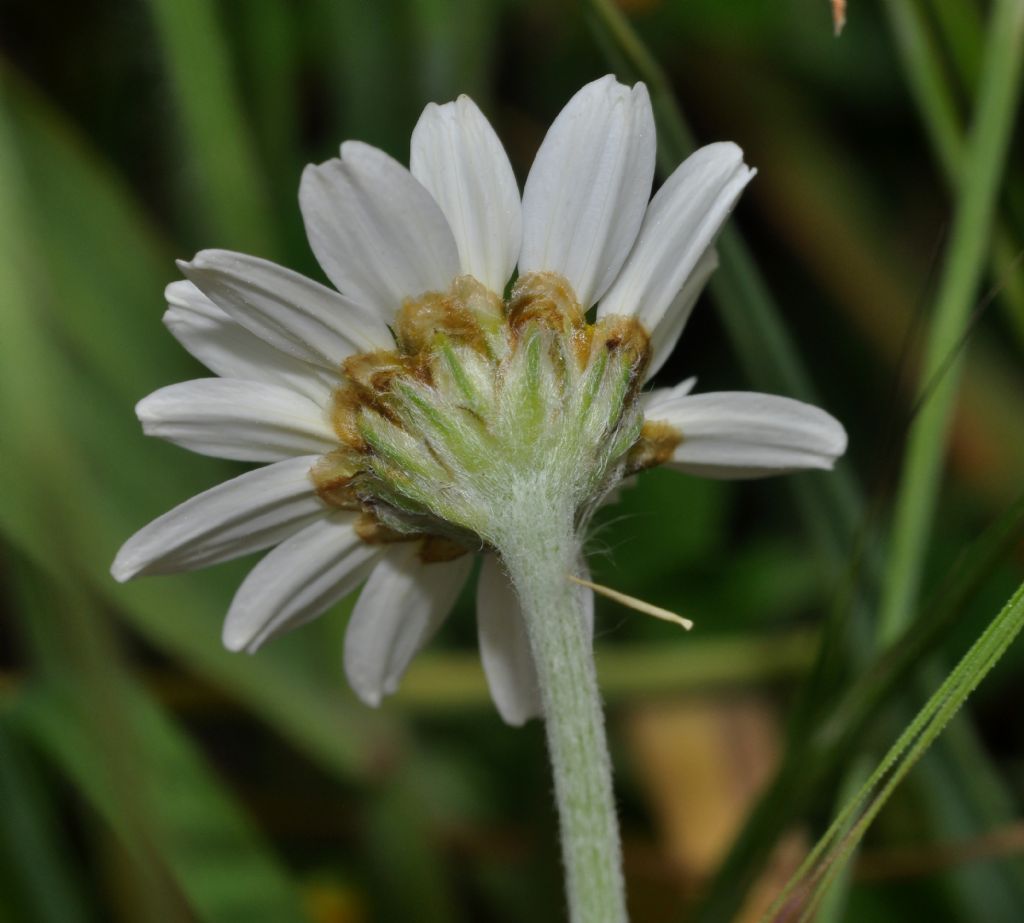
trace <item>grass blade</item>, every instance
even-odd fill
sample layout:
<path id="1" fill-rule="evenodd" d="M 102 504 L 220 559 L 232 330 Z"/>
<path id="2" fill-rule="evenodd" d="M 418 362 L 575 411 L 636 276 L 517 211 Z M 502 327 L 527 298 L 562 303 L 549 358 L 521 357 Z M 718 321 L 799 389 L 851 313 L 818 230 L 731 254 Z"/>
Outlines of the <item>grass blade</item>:
<path id="1" fill-rule="evenodd" d="M 217 634 L 230 586 L 230 571 L 118 587 L 107 570 L 118 545 L 172 497 L 182 498 L 222 477 L 230 468 L 192 456 L 183 465 L 181 456 L 141 436 L 131 413 L 132 389 L 145 389 L 153 374 L 188 366 L 181 358 L 162 364 L 160 358 L 180 351 L 157 322 L 161 286 L 152 239 L 143 220 L 68 133 L 0 70 L 5 108 L 0 110 L 0 240 L 9 256 L 0 271 L 0 406 L 5 424 L 0 430 L 0 444 L 7 476 L 18 479 L 19 489 L 0 492 L 0 531 L 45 572 L 59 578 L 72 561 L 87 586 L 157 646 L 240 699 L 286 737 L 335 773 L 359 776 L 378 737 L 372 729 L 383 724 L 359 711 L 340 683 L 340 660 L 323 651 L 318 658 L 290 664 L 283 651 L 268 651 L 258 662 L 222 651 Z M 116 307 L 124 315 L 103 324 L 81 323 L 85 299 Z M 63 197 L 39 193 L 67 191 L 64 181 L 78 184 L 65 200 L 83 206 L 69 222 Z M 147 330 L 139 323 L 139 301 L 150 296 L 157 302 Z M 60 523 L 64 553 L 55 555 L 50 528 Z M 93 258 L 98 245 L 120 258 L 95 265 Z M 55 238 L 62 242 L 53 255 L 40 242 Z M 135 343 L 121 342 L 124 328 L 140 338 Z M 60 223 L 70 226 L 71 236 L 61 237 Z"/>
<path id="2" fill-rule="evenodd" d="M 150 846 L 180 889 L 199 920 L 217 923 L 243 919 L 255 923 L 298 923 L 304 919 L 294 888 L 249 821 L 237 807 L 226 789 L 216 781 L 180 732 L 139 687 L 126 685 L 122 689 L 128 722 L 122 730 L 134 736 L 142 775 L 132 780 L 137 800 L 143 803 L 153 840 Z M 126 815 L 130 801 L 109 771 L 110 754 L 96 748 L 100 741 L 82 707 L 90 707 L 72 690 L 51 690 L 29 692 L 18 707 L 22 724 L 104 819 L 123 837 L 129 850 L 136 854 L 143 846 L 137 840 L 139 830 Z M 149 906 L 141 916 L 147 918 L 156 909 Z"/>
<path id="3" fill-rule="evenodd" d="M 277 253 L 270 200 L 244 113 L 245 109 L 233 80 L 231 54 L 216 15 L 218 6 L 205 0 L 147 0 L 171 82 L 189 164 L 197 186 L 196 195 L 188 197 L 203 209 L 204 233 L 219 246 L 247 250 L 267 257 Z"/>
<path id="4" fill-rule="evenodd" d="M 954 89 L 948 77 L 938 42 L 917 0 L 887 0 L 884 7 L 902 64 L 936 158 L 951 190 L 957 189 L 964 176 L 966 145 Z M 1024 346 L 1024 282 L 1014 263 L 1019 250 L 1008 222 L 998 217 L 992 239 L 991 259 L 994 278 L 1001 287 L 1000 298 L 1020 342 Z M 955 1 L 935 5 L 947 37 L 954 38 L 958 48 L 958 60 L 966 55 L 967 40 L 979 39 L 976 47 L 981 48 L 980 29 L 976 11 Z M 968 84 L 973 86 L 975 63 L 961 62 L 961 69 L 970 68 Z"/>
<path id="5" fill-rule="evenodd" d="M 10 717 L 5 711 L 0 717 L 0 802 L 5 806 L 0 821 L 0 877 L 10 879 L 5 889 L 5 901 L 11 913 L 17 913 L 19 919 L 47 923 L 82 923 L 95 919 L 88 909 L 82 893 L 82 883 L 73 869 L 74 865 L 66 847 L 61 841 L 49 800 L 51 796 L 12 725 Z"/>
<path id="6" fill-rule="evenodd" d="M 979 284 L 988 245 L 997 195 L 1020 98 L 1022 66 L 1024 62 L 1024 6 L 1016 0 L 1000 0 L 993 9 L 981 86 L 952 228 L 948 253 L 940 283 L 920 377 L 926 387 L 962 337 Z M 956 362 L 949 368 L 912 425 L 898 491 L 892 541 L 884 579 L 879 618 L 879 639 L 884 646 L 909 622 L 917 594 L 933 515 L 960 363 Z"/>
<path id="7" fill-rule="evenodd" d="M 768 921 L 800 919 L 801 923 L 812 919 L 821 901 L 868 828 L 899 784 L 934 742 L 971 694 L 1008 649 L 1024 626 L 1024 588 L 1022 584 L 978 640 L 974 644 L 893 745 L 860 790 L 846 805 L 763 919 Z"/>
<path id="8" fill-rule="evenodd" d="M 895 643 L 861 675 L 828 710 L 828 719 L 799 736 L 790 736 L 783 764 L 755 807 L 719 873 L 700 918 L 703 922 L 731 920 L 757 869 L 761 867 L 776 837 L 800 818 L 827 793 L 829 787 L 855 757 L 866 730 L 875 721 L 884 703 L 906 686 L 924 661 L 958 628 L 967 607 L 998 565 L 1006 560 L 1024 536 L 1024 495 L 982 534 L 963 554 L 960 561 Z"/>

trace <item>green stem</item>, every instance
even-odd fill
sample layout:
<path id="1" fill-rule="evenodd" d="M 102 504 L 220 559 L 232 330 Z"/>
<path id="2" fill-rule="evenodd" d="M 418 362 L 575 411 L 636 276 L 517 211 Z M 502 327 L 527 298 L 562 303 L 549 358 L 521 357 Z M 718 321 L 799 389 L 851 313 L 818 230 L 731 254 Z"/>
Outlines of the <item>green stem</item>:
<path id="1" fill-rule="evenodd" d="M 922 372 L 922 382 L 927 386 L 957 347 L 966 327 L 988 249 L 995 206 L 1020 93 L 1020 79 L 1024 48 L 1024 5 L 1018 0 L 1000 0 L 993 10 L 986 49 L 985 66 L 957 200 L 948 254 L 940 284 Z M 914 422 L 910 435 L 898 494 L 891 551 L 882 595 L 878 633 L 881 646 L 886 647 L 907 623 L 914 608 L 934 511 L 945 446 L 957 385 L 959 360 L 948 369 Z"/>
<path id="2" fill-rule="evenodd" d="M 529 528 L 510 529 L 497 545 L 520 600 L 530 640 L 541 693 L 559 817 L 570 919 L 574 923 L 623 923 L 627 920 L 618 829 L 612 789 L 611 769 L 590 634 L 583 617 L 581 592 L 567 579 L 579 559 L 579 544 L 572 530 L 572 517 L 549 509 L 534 517 L 516 516 L 517 521 L 529 524 Z"/>
<path id="3" fill-rule="evenodd" d="M 948 185 L 956 192 L 963 178 L 966 145 L 954 87 L 945 64 L 940 41 L 929 24 L 920 3 L 913 0 L 886 0 L 883 7 L 887 13 L 896 48 L 935 155 Z M 1001 288 L 1000 297 L 1016 335 L 1024 344 L 1024 286 L 1015 264 L 1019 250 L 1010 220 L 996 216 L 991 257 L 991 275 Z M 935 15 L 943 25 L 947 45 L 962 43 L 965 36 L 981 47 L 980 23 L 976 21 L 978 12 L 955 3 L 933 3 Z M 974 64 L 961 61 L 961 78 L 971 88 L 977 82 Z M 1008 213 L 1012 218 L 1014 202 L 1011 189 L 1004 192 L 1004 201 L 1009 207 Z M 956 18 L 962 27 L 958 29 L 953 22 Z M 966 52 L 962 49 L 956 57 L 961 58 Z"/>

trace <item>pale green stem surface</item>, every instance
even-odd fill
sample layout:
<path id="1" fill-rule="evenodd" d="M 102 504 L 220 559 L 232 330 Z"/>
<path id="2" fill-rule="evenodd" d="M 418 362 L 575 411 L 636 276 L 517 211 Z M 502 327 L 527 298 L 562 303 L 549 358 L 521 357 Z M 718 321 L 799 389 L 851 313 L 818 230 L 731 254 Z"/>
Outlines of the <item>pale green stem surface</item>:
<path id="1" fill-rule="evenodd" d="M 988 251 L 992 221 L 1019 99 L 1024 40 L 1024 5 L 1018 0 L 1000 0 L 993 10 L 975 119 L 969 140 L 950 239 L 922 369 L 922 383 L 930 383 L 956 349 L 967 325 Z M 952 363 L 930 395 L 911 428 L 898 493 L 893 535 L 881 604 L 878 637 L 883 647 L 889 644 L 906 625 L 915 607 L 923 563 L 933 518 L 946 441 L 957 388 L 959 362 Z"/>
<path id="2" fill-rule="evenodd" d="M 540 687 L 559 818 L 570 920 L 574 923 L 622 923 L 627 920 L 619 838 L 605 728 L 590 635 L 584 621 L 580 592 L 567 578 L 576 568 L 580 549 L 573 530 L 571 513 L 538 508 L 534 517 L 516 515 L 516 520 L 531 527 L 508 529 L 498 545 L 508 573 L 518 593 L 527 628 Z"/>

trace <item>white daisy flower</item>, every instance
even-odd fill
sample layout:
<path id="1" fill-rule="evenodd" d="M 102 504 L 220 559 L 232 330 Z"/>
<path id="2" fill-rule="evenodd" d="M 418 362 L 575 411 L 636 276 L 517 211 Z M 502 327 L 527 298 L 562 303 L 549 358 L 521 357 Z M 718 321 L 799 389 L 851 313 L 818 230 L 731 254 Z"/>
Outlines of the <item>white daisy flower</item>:
<path id="1" fill-rule="evenodd" d="M 317 616 L 364 583 L 345 636 L 345 671 L 357 695 L 371 706 L 396 689 L 412 658 L 442 624 L 471 571 L 474 556 L 483 556 L 476 594 L 480 654 L 496 706 L 507 723 L 521 724 L 541 709 L 524 619 L 496 552 L 525 492 L 538 492 L 584 529 L 593 511 L 622 478 L 657 464 L 709 477 L 749 477 L 831 466 L 847 445 L 843 427 L 825 412 L 789 398 L 743 393 L 690 394 L 693 382 L 641 395 L 641 386 L 669 357 L 699 294 L 716 265 L 713 240 L 752 174 L 734 143 L 711 144 L 687 158 L 650 201 L 656 133 L 646 88 L 622 86 L 609 75 L 582 88 L 559 114 L 542 144 L 521 196 L 504 149 L 488 121 L 469 98 L 427 107 L 413 131 L 409 170 L 373 146 L 347 141 L 338 158 L 305 169 L 298 197 L 311 247 L 337 291 L 257 257 L 210 249 L 179 265 L 187 280 L 168 286 L 165 323 L 182 345 L 217 376 L 168 386 L 141 401 L 136 410 L 146 432 L 205 455 L 264 464 L 189 500 L 144 527 L 122 547 L 111 569 L 116 579 L 191 570 L 272 547 L 238 589 L 224 624 L 224 645 L 245 652 Z M 592 622 L 592 593 L 582 588 L 585 618 Z"/>

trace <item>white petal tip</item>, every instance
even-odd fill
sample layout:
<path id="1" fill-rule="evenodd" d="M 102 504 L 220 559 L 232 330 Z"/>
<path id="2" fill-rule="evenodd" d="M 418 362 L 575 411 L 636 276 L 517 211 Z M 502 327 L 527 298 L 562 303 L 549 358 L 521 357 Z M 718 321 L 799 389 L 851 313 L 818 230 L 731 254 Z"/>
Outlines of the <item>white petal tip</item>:
<path id="1" fill-rule="evenodd" d="M 193 289 L 192 284 L 186 280 L 175 280 L 165 286 L 164 293 L 165 301 L 170 305 L 187 300 L 186 293 L 190 294 Z M 184 261 L 176 261 L 176 265 L 180 268 Z"/>
<path id="2" fill-rule="evenodd" d="M 632 92 L 637 87 L 643 86 L 643 84 L 637 83 L 634 88 L 627 84 L 621 83 L 614 74 L 607 74 L 602 77 L 595 80 L 581 88 L 581 92 L 591 88 L 595 89 L 599 88 L 607 92 L 616 92 L 620 94 Z"/>
<path id="3" fill-rule="evenodd" d="M 222 632 L 222 644 L 229 651 L 236 653 L 254 653 L 260 645 L 256 643 L 250 634 L 241 632 L 238 626 L 233 624 L 230 614 L 224 624 Z"/>
<path id="4" fill-rule="evenodd" d="M 190 261 L 180 260 L 176 261 L 179 268 L 186 277 L 191 277 L 190 274 L 200 273 L 211 269 L 216 270 L 222 270 L 226 268 L 239 265 L 239 256 L 235 251 L 213 248 L 207 248 L 197 252 Z"/>
<path id="5" fill-rule="evenodd" d="M 732 141 L 719 141 L 712 142 L 698 149 L 698 152 L 704 152 L 705 156 L 713 157 L 724 160 L 729 159 L 742 163 L 744 155 L 742 148 L 736 143 Z"/>
<path id="6" fill-rule="evenodd" d="M 221 639 L 224 647 L 234 653 L 255 653 L 262 645 L 267 638 L 260 636 L 259 626 L 254 626 L 245 617 L 245 608 L 236 605 L 238 593 L 236 598 L 229 610 L 222 627 Z"/>
<path id="7" fill-rule="evenodd" d="M 135 406 L 134 411 L 145 435 L 153 435 L 153 430 L 158 427 L 159 419 L 159 414 L 154 411 L 154 406 L 157 402 L 154 394 L 141 399 Z"/>
<path id="8" fill-rule="evenodd" d="M 349 140 L 343 142 L 340 146 L 340 152 L 342 160 L 349 159 L 358 159 L 368 155 L 371 157 L 383 157 L 391 160 L 390 156 L 386 154 L 378 148 L 365 142 L 357 140 Z"/>
<path id="9" fill-rule="evenodd" d="M 312 185 L 318 181 L 323 171 L 323 168 L 333 163 L 338 163 L 337 159 L 331 159 L 321 164 L 315 164 L 311 163 L 306 165 L 303 170 L 300 178 L 299 193 L 300 200 L 305 199 L 309 195 L 313 194 L 311 189 Z"/>
<path id="10" fill-rule="evenodd" d="M 848 447 L 848 436 L 846 430 L 839 421 L 833 418 L 834 429 L 830 435 L 832 442 L 828 449 L 829 454 L 832 456 L 829 468 L 833 466 L 835 462 L 844 455 Z"/>
<path id="11" fill-rule="evenodd" d="M 110 570 L 111 575 L 115 581 L 122 584 L 127 582 L 139 574 L 143 567 L 136 563 L 131 562 L 124 557 L 123 553 L 119 553 L 112 564 Z"/>
<path id="12" fill-rule="evenodd" d="M 353 686 L 353 690 L 361 702 L 365 705 L 372 708 L 379 708 L 383 700 L 383 696 L 381 692 L 376 690 L 357 689 Z"/>
<path id="13" fill-rule="evenodd" d="M 520 728 L 526 725 L 530 720 L 539 716 L 535 714 L 510 714 L 499 712 L 501 718 L 504 723 L 510 727 L 516 728 Z"/>
<path id="14" fill-rule="evenodd" d="M 745 186 L 757 173 L 757 169 L 746 164 L 744 160 L 744 151 L 739 145 L 731 141 L 721 141 L 710 143 L 700 148 L 691 156 L 720 162 L 735 170 L 738 178 L 742 179 Z"/>

